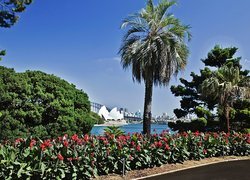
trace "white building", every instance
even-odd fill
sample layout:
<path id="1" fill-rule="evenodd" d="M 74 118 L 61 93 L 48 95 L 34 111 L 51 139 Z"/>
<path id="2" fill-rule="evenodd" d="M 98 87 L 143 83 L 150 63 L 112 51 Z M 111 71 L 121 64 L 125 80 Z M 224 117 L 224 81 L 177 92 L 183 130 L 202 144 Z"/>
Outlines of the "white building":
<path id="1" fill-rule="evenodd" d="M 124 119 L 124 117 L 123 113 L 120 113 L 117 109 L 117 107 L 114 108 L 109 112 L 105 106 L 102 106 L 98 113 L 98 115 L 102 117 L 106 120 L 120 120 Z"/>

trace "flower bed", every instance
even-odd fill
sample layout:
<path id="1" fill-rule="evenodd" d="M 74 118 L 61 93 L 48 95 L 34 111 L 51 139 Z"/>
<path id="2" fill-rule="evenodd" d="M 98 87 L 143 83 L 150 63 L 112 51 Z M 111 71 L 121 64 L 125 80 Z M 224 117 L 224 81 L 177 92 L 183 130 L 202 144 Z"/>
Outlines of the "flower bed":
<path id="1" fill-rule="evenodd" d="M 186 133 L 171 135 L 164 131 L 161 135 L 154 134 L 149 137 L 138 134 L 116 136 L 112 134 L 107 134 L 104 136 L 92 136 L 86 135 L 80 138 L 76 135 L 69 137 L 67 135 L 52 140 L 18 139 L 14 142 L 5 142 L 0 145 L 0 179 L 14 178 L 33 179 L 87 179 L 94 176 L 110 173 L 122 173 L 123 169 L 123 161 L 126 170 L 140 169 L 157 166 L 164 164 L 182 162 L 186 160 L 197 160 L 208 157 L 214 157 L 231 155 L 242 156 L 246 156 L 250 154 L 250 134 L 233 133 L 229 134 L 223 133 Z"/>

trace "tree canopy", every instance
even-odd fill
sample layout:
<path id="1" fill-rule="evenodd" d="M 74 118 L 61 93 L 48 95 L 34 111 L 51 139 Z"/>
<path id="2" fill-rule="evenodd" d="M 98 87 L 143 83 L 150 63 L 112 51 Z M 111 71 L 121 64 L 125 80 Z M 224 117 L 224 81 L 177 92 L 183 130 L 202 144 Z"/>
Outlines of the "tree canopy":
<path id="1" fill-rule="evenodd" d="M 243 70 L 240 64 L 241 57 L 234 57 L 235 53 L 237 52 L 237 48 L 233 47 L 225 48 L 221 48 L 220 46 L 216 45 L 208 54 L 206 58 L 201 60 L 205 64 L 205 68 L 200 70 L 200 74 L 196 74 L 193 72 L 189 75 L 192 77 L 191 81 L 181 78 L 180 81 L 183 85 L 173 86 L 171 88 L 173 95 L 181 97 L 181 102 L 180 100 L 181 108 L 179 109 L 175 109 L 174 112 L 178 118 L 184 117 L 189 114 L 193 114 L 198 117 L 196 120 L 190 123 L 185 123 L 181 122 L 175 123 L 168 123 L 174 130 L 218 130 L 225 130 L 225 118 L 223 108 L 222 106 L 219 106 L 220 98 L 213 98 L 219 96 L 212 95 L 208 93 L 204 94 L 201 89 L 201 85 L 214 75 L 219 73 L 224 69 L 231 67 L 231 71 L 227 76 L 234 76 L 236 70 L 238 73 L 239 81 L 235 82 L 237 86 L 249 87 L 247 84 L 243 85 L 240 80 L 249 79 L 249 70 Z M 245 99 L 239 98 L 232 104 L 232 108 L 230 111 L 230 116 L 232 129 L 238 130 L 250 127 L 250 117 L 248 112 L 250 111 L 250 98 Z M 198 126 L 194 125 L 195 121 Z"/>
<path id="2" fill-rule="evenodd" d="M 240 75 L 240 72 L 238 67 L 234 67 L 231 63 L 230 65 L 226 65 L 222 66 L 216 71 L 214 71 L 211 77 L 206 79 L 200 86 L 201 90 L 201 95 L 206 98 L 211 98 L 215 100 L 218 104 L 218 108 L 222 111 L 226 121 L 226 131 L 229 132 L 230 130 L 230 111 L 232 108 L 234 103 L 238 100 L 243 100 L 247 98 L 250 98 L 250 78 L 246 76 Z"/>
<path id="3" fill-rule="evenodd" d="M 151 113 L 152 95 L 153 85 L 167 86 L 173 74 L 175 75 L 186 66 L 187 59 L 189 52 L 185 40 L 191 38 L 189 31 L 190 27 L 182 24 L 179 19 L 175 18 L 174 15 L 169 13 L 169 8 L 176 4 L 176 1 L 161 0 L 158 5 L 154 5 L 152 0 L 148 0 L 146 7 L 139 12 L 131 15 L 124 19 L 121 28 L 128 28 L 123 40 L 120 50 L 121 58 L 121 63 L 124 69 L 131 68 L 133 80 L 140 83 L 144 80 L 145 84 L 145 99 L 144 104 L 143 127 L 143 134 L 150 134 Z"/>
<path id="4" fill-rule="evenodd" d="M 0 27 L 3 27 L 8 28 L 15 24 L 19 18 L 18 13 L 23 12 L 26 8 L 28 5 L 32 3 L 32 0 L 1 0 L 0 3 Z"/>
<path id="5" fill-rule="evenodd" d="M 55 137 L 66 133 L 70 135 L 76 133 L 88 133 L 95 122 L 93 119 L 96 119 L 90 111 L 90 103 L 87 94 L 82 91 L 77 89 L 74 85 L 67 82 L 55 76 L 44 73 L 40 71 L 27 71 L 23 73 L 18 73 L 11 69 L 3 67 L 0 67 L 0 111 L 1 115 L 0 120 L 0 138 L 3 139 L 21 137 L 26 137 L 30 135 L 42 138 Z"/>
<path id="6" fill-rule="evenodd" d="M 12 26 L 17 22 L 19 18 L 18 14 L 26 9 L 27 6 L 31 4 L 33 0 L 0 0 L 0 27 L 5 28 L 9 28 Z M 5 55 L 6 53 L 6 51 L 4 50 L 0 50 L 0 59 L 1 61 L 1 57 Z"/>

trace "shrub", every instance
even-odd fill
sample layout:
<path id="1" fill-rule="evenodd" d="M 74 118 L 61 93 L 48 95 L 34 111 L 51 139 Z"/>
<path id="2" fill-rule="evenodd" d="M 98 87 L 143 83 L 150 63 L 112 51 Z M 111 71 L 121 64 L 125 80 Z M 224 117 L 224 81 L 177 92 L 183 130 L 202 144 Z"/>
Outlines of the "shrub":
<path id="1" fill-rule="evenodd" d="M 168 123 L 169 127 L 173 129 L 175 131 L 179 130 L 179 132 L 189 131 L 187 130 L 189 130 L 194 132 L 198 130 L 198 131 L 202 131 L 205 132 L 205 128 L 207 124 L 207 120 L 203 117 L 197 119 L 195 119 L 190 122 L 186 122 L 178 120 L 179 121 L 174 122 L 170 122 Z"/>
<path id="2" fill-rule="evenodd" d="M 90 103 L 87 94 L 82 91 L 77 89 L 74 85 L 53 75 L 51 75 L 38 71 L 27 71 L 23 73 L 16 73 L 13 69 L 9 69 L 4 67 L 0 67 L 0 130 L 0 139 L 13 139 L 19 137 L 27 137 L 31 135 L 34 137 L 46 138 L 55 137 L 66 133 L 70 135 L 77 134 L 88 133 L 91 129 L 95 121 L 92 114 L 90 114 Z"/>
<path id="3" fill-rule="evenodd" d="M 193 159 L 198 160 L 203 158 L 232 155 L 241 156 L 246 156 L 250 154 L 250 134 L 232 133 L 207 133 L 191 132 L 172 135 L 166 132 L 159 134 L 154 134 L 148 137 L 138 133 L 130 135 L 121 135 L 116 137 L 112 134 L 107 134 L 104 136 L 93 136 L 85 135 L 81 137 L 74 135 L 70 137 L 66 135 L 55 139 L 40 140 L 36 139 L 16 139 L 15 142 L 6 141 L 0 145 L 0 179 L 6 179 L 10 178 L 17 179 L 26 179 L 30 178 L 35 179 L 88 179 L 94 176 L 110 173 L 122 173 L 123 161 L 125 159 L 125 170 L 140 169 L 158 166 L 168 163 L 173 163 L 182 162 L 189 159 Z"/>

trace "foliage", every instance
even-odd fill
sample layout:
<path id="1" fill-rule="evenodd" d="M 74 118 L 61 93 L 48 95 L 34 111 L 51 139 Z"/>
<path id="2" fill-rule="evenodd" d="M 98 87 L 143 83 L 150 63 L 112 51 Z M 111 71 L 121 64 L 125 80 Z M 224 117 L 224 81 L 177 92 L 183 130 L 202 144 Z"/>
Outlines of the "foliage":
<path id="1" fill-rule="evenodd" d="M 2 60 L 2 56 L 5 56 L 6 52 L 5 50 L 0 50 L 0 62 Z"/>
<path id="2" fill-rule="evenodd" d="M 167 86 L 170 80 L 172 75 L 176 75 L 181 70 L 183 70 L 186 65 L 189 52 L 185 41 L 187 36 L 188 41 L 191 37 L 189 31 L 190 27 L 182 24 L 179 19 L 175 18 L 172 14 L 169 13 L 169 8 L 176 4 L 176 1 L 161 0 L 158 5 L 154 5 L 152 0 L 148 0 L 146 7 L 139 12 L 129 16 L 124 20 L 121 27 L 124 28 L 129 28 L 124 36 L 123 42 L 119 52 L 121 56 L 121 63 L 124 69 L 132 68 L 132 79 L 140 84 L 143 80 L 145 83 L 145 99 L 144 104 L 143 127 L 143 133 L 150 134 L 151 112 L 152 97 L 153 85 L 158 86 Z"/>
<path id="3" fill-rule="evenodd" d="M 106 127 L 104 130 L 105 134 L 110 135 L 108 134 L 112 134 L 116 137 L 119 136 L 124 135 L 125 132 L 123 130 L 122 131 L 120 127 L 116 126 L 108 126 L 110 127 Z"/>
<path id="4" fill-rule="evenodd" d="M 122 173 L 123 158 L 125 161 L 125 166 L 126 170 L 149 168 L 168 163 L 184 162 L 186 160 L 199 160 L 205 158 L 231 155 L 242 156 L 248 156 L 250 152 L 250 134 L 232 133 L 207 133 L 191 132 L 172 135 L 166 132 L 159 134 L 154 134 L 148 137 L 138 133 L 130 135 L 121 135 L 116 137 L 112 134 L 101 136 L 93 136 L 85 135 L 81 137 L 74 135 L 70 137 L 66 135 L 52 140 L 48 139 L 43 141 L 36 139 L 16 139 L 15 142 L 6 141 L 0 145 L 0 178 L 3 179 L 84 179 L 89 179 L 94 176 L 110 173 Z"/>
<path id="5" fill-rule="evenodd" d="M 201 96 L 205 97 L 206 98 L 212 98 L 218 103 L 218 107 L 223 113 L 227 122 L 227 127 L 226 129 L 228 133 L 230 130 L 230 112 L 232 109 L 234 101 L 235 102 L 238 100 L 243 100 L 247 98 L 250 98 L 250 77 L 245 76 L 241 75 L 238 67 L 234 67 L 231 65 L 225 65 L 221 67 L 216 71 L 214 71 L 211 77 L 206 79 L 201 85 Z M 241 113 L 244 113 L 244 109 L 243 112 Z"/>
<path id="6" fill-rule="evenodd" d="M 19 17 L 17 14 L 24 11 L 28 5 L 32 3 L 32 0 L 1 0 L 0 5 L 1 8 L 0 13 L 0 27 L 3 27 L 8 28 L 15 24 L 19 18 Z"/>
<path id="7" fill-rule="evenodd" d="M 184 132 L 190 130 L 194 132 L 198 129 L 202 131 L 206 131 L 206 127 L 208 122 L 206 121 L 208 120 L 203 117 L 199 118 L 196 119 L 190 121 L 192 122 L 183 122 L 179 120 L 178 120 L 175 122 L 169 122 L 168 125 L 175 131 L 179 130 L 179 132 Z"/>
<path id="8" fill-rule="evenodd" d="M 36 137 L 47 138 L 65 134 L 66 133 L 70 135 L 77 133 L 88 133 L 91 129 L 94 123 L 95 123 L 90 113 L 90 103 L 87 94 L 82 91 L 77 89 L 74 85 L 67 82 L 53 75 L 49 75 L 39 71 L 27 71 L 23 73 L 17 73 L 12 69 L 0 67 L 0 112 L 2 115 L 0 118 L 0 139 L 11 139 L 19 137 L 27 137 L 31 135 Z"/>
<path id="9" fill-rule="evenodd" d="M 18 13 L 23 12 L 26 8 L 28 5 L 32 3 L 32 0 L 1 0 L 0 3 L 0 27 L 7 28 L 11 27 L 13 25 L 17 22 L 19 18 Z M 6 52 L 4 51 L 6 50 L 0 50 L 0 59 L 1 61 L 1 56 L 4 56 Z"/>
<path id="10" fill-rule="evenodd" d="M 91 112 L 90 111 L 90 115 L 91 119 L 96 123 L 93 124 L 104 124 L 104 119 L 100 117 L 97 113 Z"/>
<path id="11" fill-rule="evenodd" d="M 178 119 L 179 118 L 187 116 L 189 114 L 194 114 L 199 118 L 204 117 L 207 121 L 207 125 L 204 129 L 211 131 L 221 129 L 225 129 L 226 121 L 222 109 L 218 108 L 219 100 L 218 98 L 214 98 L 214 96 L 206 96 L 202 95 L 201 87 L 202 83 L 213 76 L 217 70 L 223 67 L 232 67 L 239 70 L 239 75 L 242 79 L 249 78 L 249 70 L 242 70 L 240 63 L 241 58 L 237 57 L 235 58 L 234 56 L 238 49 L 234 47 L 228 48 L 221 48 L 220 46 L 216 45 L 208 54 L 206 58 L 201 61 L 205 64 L 205 68 L 200 70 L 200 74 L 195 74 L 193 71 L 190 75 L 192 79 L 188 81 L 182 78 L 180 78 L 181 85 L 175 86 L 171 86 L 171 90 L 174 95 L 182 98 L 180 102 L 182 108 L 173 110 Z M 246 123 L 244 117 L 242 120 L 242 114 L 241 110 L 249 108 L 245 105 L 247 102 L 247 100 L 237 100 L 237 102 L 233 103 L 233 106 L 231 114 L 234 117 L 230 117 L 231 121 L 231 125 L 232 129 L 236 130 L 240 130 L 246 127 L 250 126 L 250 124 Z M 178 128 L 175 123 L 170 123 L 171 128 L 177 129 L 182 126 L 179 123 Z M 204 130 L 203 126 L 201 129 L 194 129 L 194 131 L 199 130 Z M 190 128 L 192 126 L 186 125 Z M 211 66 L 211 68 L 208 67 Z"/>

